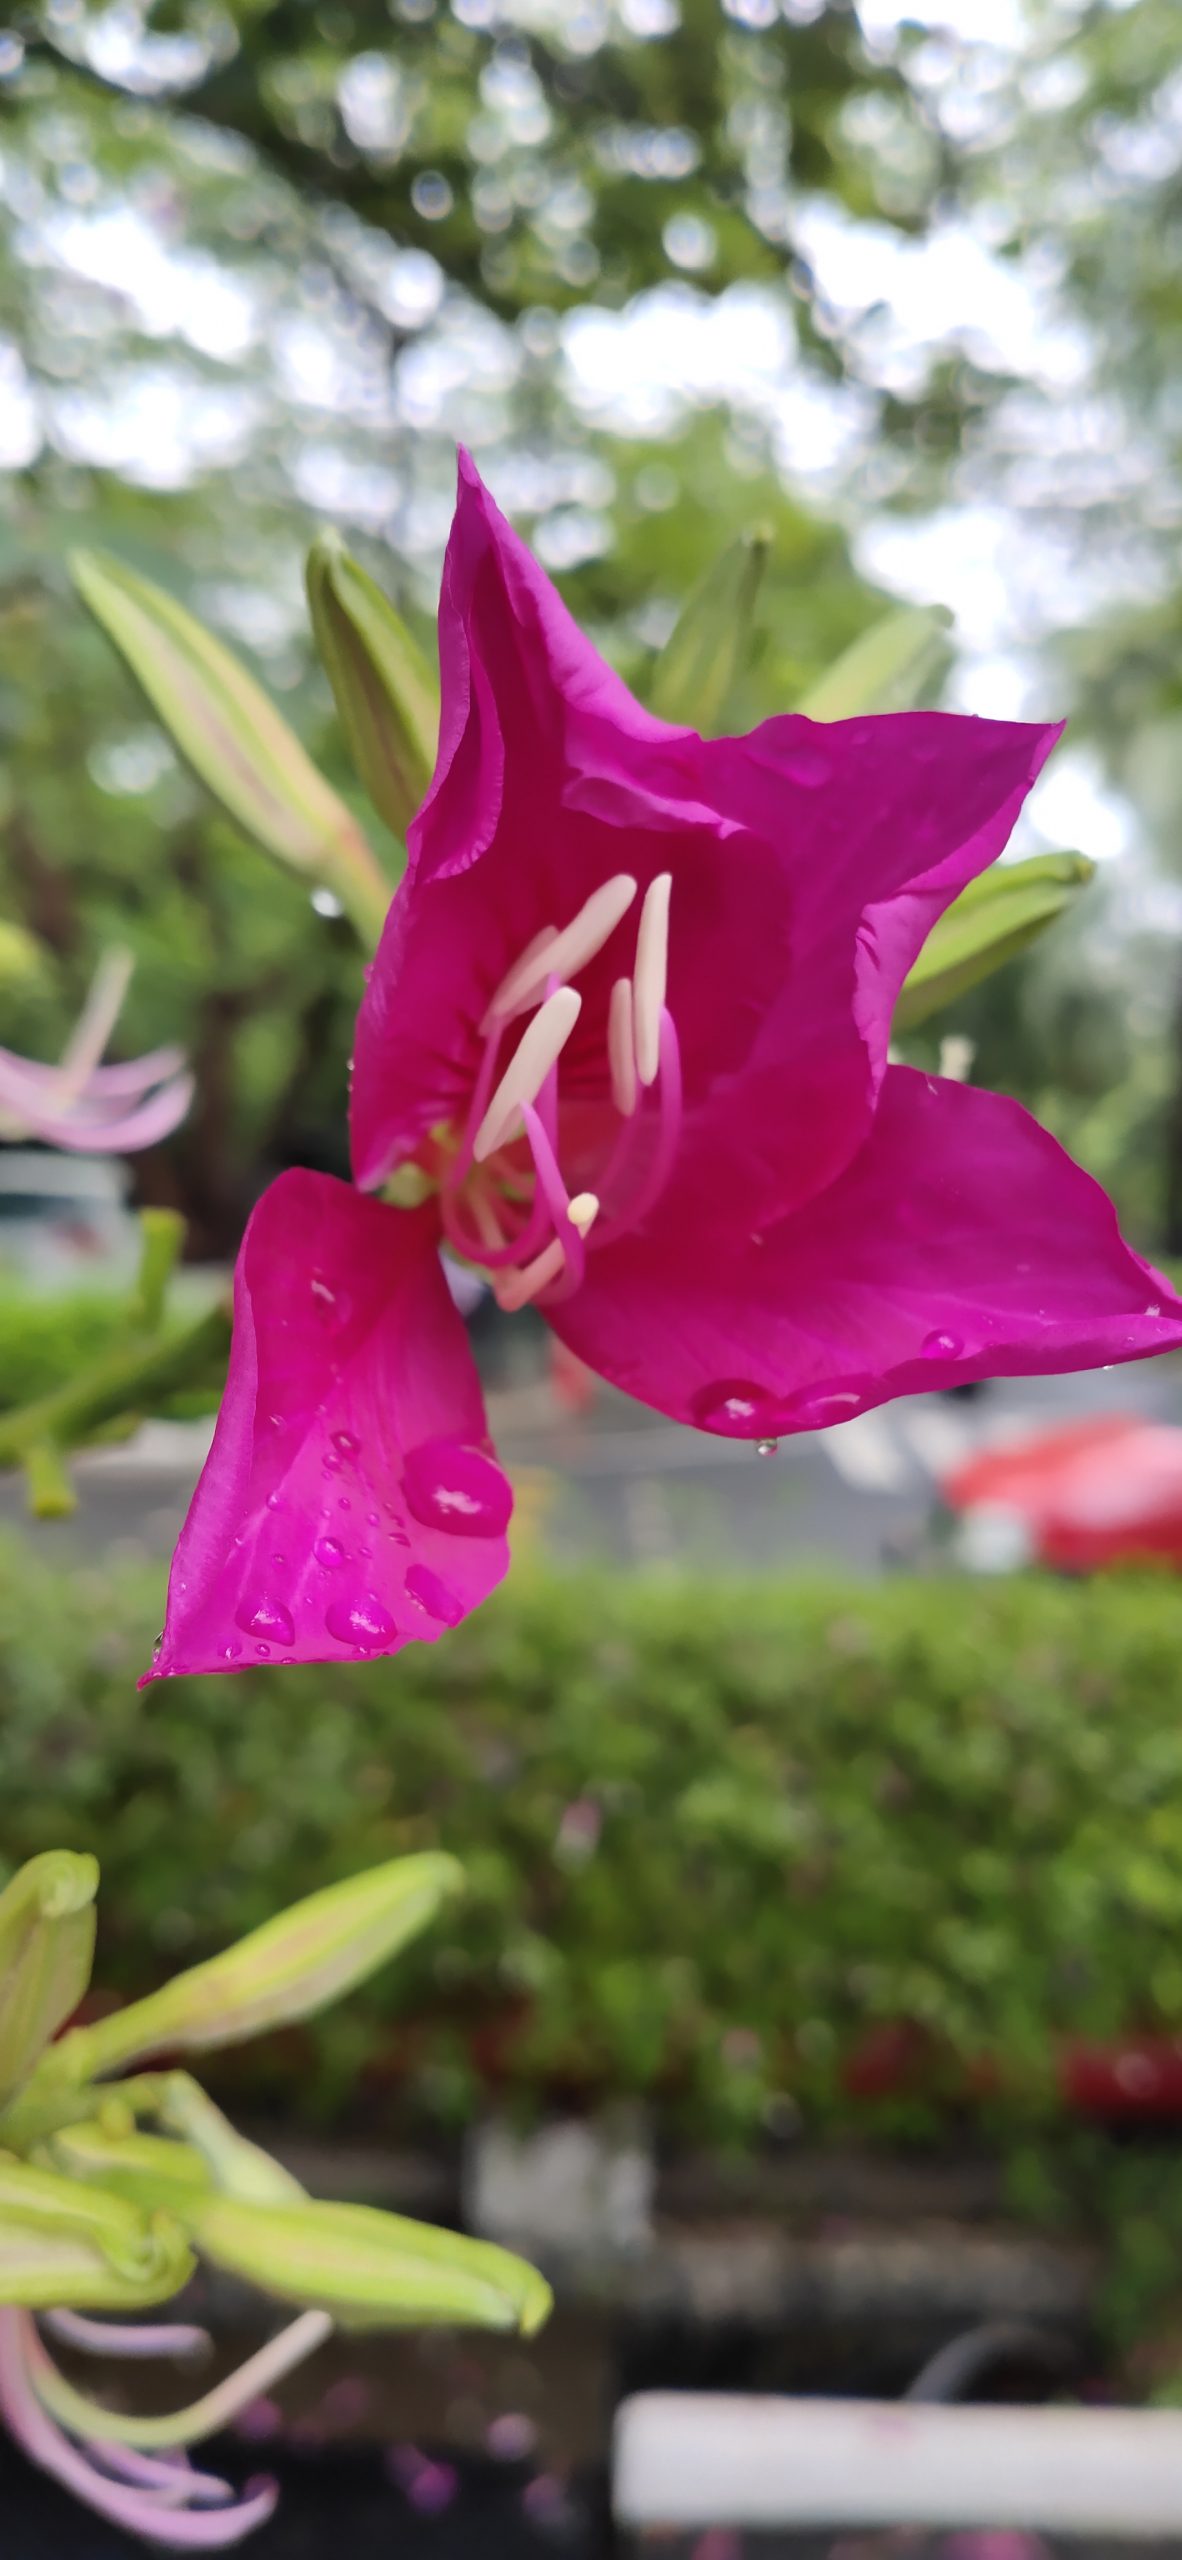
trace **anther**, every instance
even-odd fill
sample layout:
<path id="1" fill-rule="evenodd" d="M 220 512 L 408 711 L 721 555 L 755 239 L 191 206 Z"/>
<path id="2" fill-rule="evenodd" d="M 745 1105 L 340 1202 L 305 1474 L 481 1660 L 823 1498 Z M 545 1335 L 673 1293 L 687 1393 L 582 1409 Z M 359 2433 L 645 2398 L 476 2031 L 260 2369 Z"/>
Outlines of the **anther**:
<path id="1" fill-rule="evenodd" d="M 581 999 L 576 990 L 563 986 L 544 1002 L 528 1025 L 491 1100 L 473 1140 L 472 1154 L 477 1162 L 482 1162 L 499 1146 L 517 1133 L 523 1105 L 532 1104 L 570 1036 L 581 1009 Z"/>
<path id="2" fill-rule="evenodd" d="M 608 1025 L 608 1045 L 613 1101 L 620 1115 L 629 1119 L 635 1112 L 638 1095 L 634 1038 L 632 981 L 625 977 L 616 981 L 612 987 Z"/>
<path id="3" fill-rule="evenodd" d="M 651 882 L 644 899 L 639 923 L 633 985 L 633 1007 L 636 1068 L 640 1083 L 646 1087 L 653 1085 L 659 1072 L 661 1016 L 666 994 L 669 914 L 672 875 L 662 873 Z"/>
<path id="4" fill-rule="evenodd" d="M 549 927 L 530 944 L 505 977 L 492 1000 L 485 1022 L 503 1021 L 536 1000 L 551 975 L 565 980 L 574 976 L 597 955 L 633 902 L 638 884 L 629 875 L 616 875 L 594 892 L 573 920 L 556 936 Z"/>
<path id="5" fill-rule="evenodd" d="M 556 1237 L 537 1257 L 523 1268 L 493 1278 L 493 1287 L 497 1302 L 504 1312 L 515 1313 L 533 1301 L 551 1284 L 561 1278 L 566 1268 L 567 1254 L 562 1238 Z M 567 1216 L 579 1235 L 585 1237 L 599 1212 L 599 1198 L 593 1193 L 583 1193 L 570 1200 Z"/>

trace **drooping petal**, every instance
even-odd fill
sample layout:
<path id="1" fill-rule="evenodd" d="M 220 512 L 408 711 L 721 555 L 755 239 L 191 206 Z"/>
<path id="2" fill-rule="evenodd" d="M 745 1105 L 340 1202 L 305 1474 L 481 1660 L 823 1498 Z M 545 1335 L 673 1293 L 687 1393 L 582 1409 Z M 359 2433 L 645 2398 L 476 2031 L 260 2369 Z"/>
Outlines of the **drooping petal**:
<path id="1" fill-rule="evenodd" d="M 235 1279 L 235 1320 L 230 1372 L 211 1451 L 175 1553 L 161 1646 L 149 1677 L 247 1667 L 260 1661 L 330 1660 L 392 1653 L 413 1637 L 432 1641 L 485 1598 L 506 1572 L 510 1489 L 489 1451 L 479 1380 L 440 1265 L 434 1212 L 393 1210 L 326 1176 L 297 1171 L 282 1175 L 255 1208 L 244 1239 Z"/>
<path id="2" fill-rule="evenodd" d="M 193 1099 L 193 1079 L 179 1068 L 182 1054 L 168 1049 L 128 1065 L 94 1069 L 81 1089 L 64 1089 L 61 1068 L 48 1068 L 0 1049 L 0 1119 L 21 1134 L 33 1136 L 62 1149 L 89 1152 L 129 1152 L 158 1143 L 182 1121 Z"/>
<path id="3" fill-rule="evenodd" d="M 1182 1345 L 1182 1300 L 1123 1241 L 1106 1195 L 1015 1102 L 901 1068 L 888 1069 L 869 1139 L 842 1177 L 805 1209 L 757 1237 L 695 1220 L 684 1190 L 637 1235 L 591 1256 L 585 1286 L 551 1316 L 555 1330 L 579 1357 L 612 1382 L 675 1418 L 733 1437 L 756 1440 L 842 1421 L 887 1399 L 983 1377 L 1056 1373 L 1145 1357 Z"/>

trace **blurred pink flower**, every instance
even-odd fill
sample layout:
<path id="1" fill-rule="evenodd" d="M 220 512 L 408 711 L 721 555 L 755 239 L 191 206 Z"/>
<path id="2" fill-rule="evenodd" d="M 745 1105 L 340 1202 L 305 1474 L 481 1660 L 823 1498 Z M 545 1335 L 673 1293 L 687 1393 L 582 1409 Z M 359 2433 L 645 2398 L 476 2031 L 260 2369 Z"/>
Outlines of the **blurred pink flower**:
<path id="1" fill-rule="evenodd" d="M 438 1636 L 478 1603 L 505 1573 L 511 1495 L 490 1451 L 477 1375 L 437 1259 L 440 1240 L 487 1274 L 504 1309 L 536 1305 L 565 1345 L 599 1375 L 687 1424 L 751 1442 L 840 1422 L 889 1398 L 980 1377 L 1075 1369 L 1141 1357 L 1182 1343 L 1182 1302 L 1122 1240 L 1107 1198 L 1015 1102 L 887 1062 L 892 1007 L 913 960 L 948 902 L 998 855 L 1057 730 L 926 712 L 822 725 L 786 714 L 742 737 L 708 741 L 646 713 L 592 649 L 463 456 L 440 605 L 442 719 L 439 758 L 359 1014 L 351 1117 L 357 1189 L 305 1171 L 283 1175 L 254 1211 L 239 1260 L 231 1373 L 210 1458 L 177 1549 L 156 1676 L 260 1660 L 359 1658 Z M 365 1196 L 410 1169 L 427 1199 L 410 1209 Z"/>
<path id="2" fill-rule="evenodd" d="M 129 954 L 112 951 L 100 963 L 89 996 L 60 1061 L 53 1065 L 30 1061 L 0 1047 L 0 1137 L 31 1136 L 63 1149 L 93 1153 L 126 1153 L 149 1147 L 169 1135 L 186 1115 L 194 1087 L 180 1050 L 169 1046 L 123 1064 L 100 1063 L 124 997 L 132 966 Z"/>

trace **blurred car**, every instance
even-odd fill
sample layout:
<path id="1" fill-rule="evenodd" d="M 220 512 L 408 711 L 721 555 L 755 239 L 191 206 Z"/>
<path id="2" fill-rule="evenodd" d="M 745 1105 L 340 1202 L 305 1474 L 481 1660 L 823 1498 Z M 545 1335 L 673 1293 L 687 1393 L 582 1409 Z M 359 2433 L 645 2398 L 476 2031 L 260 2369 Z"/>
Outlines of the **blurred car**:
<path id="1" fill-rule="evenodd" d="M 1105 1413 L 983 1450 L 948 1470 L 941 1479 L 941 1497 L 958 1519 L 956 1546 L 960 1562 L 977 1571 L 1003 1571 L 1035 1561 L 1066 1572 L 1088 1572 L 1126 1560 L 1159 1560 L 1182 1568 L 1182 1428 L 1141 1416 Z"/>
<path id="2" fill-rule="evenodd" d="M 127 1197 L 131 1178 L 125 1165 L 115 1158 L 8 1146 L 0 1147 L 0 1276 L 55 1289 L 85 1282 L 121 1284 L 129 1278 L 138 1263 L 139 1231 Z"/>

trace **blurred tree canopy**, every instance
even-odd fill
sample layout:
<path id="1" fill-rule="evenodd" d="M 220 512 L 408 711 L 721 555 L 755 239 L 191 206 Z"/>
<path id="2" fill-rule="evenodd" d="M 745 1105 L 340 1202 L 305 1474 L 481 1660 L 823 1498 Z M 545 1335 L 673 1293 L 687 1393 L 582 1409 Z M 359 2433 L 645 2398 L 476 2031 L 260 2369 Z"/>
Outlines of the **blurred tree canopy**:
<path id="1" fill-rule="evenodd" d="M 1164 1034 L 1175 1010 L 1180 576 L 1182 105 L 1176 0 L 914 0 L 598 0 L 27 0 L 0 39 L 0 468 L 0 825 L 7 912 L 36 931 L 48 955 L 37 981 L 5 988 L 5 1037 L 50 1052 L 103 941 L 127 939 L 141 962 L 123 1030 L 129 1048 L 179 1035 L 193 1048 L 200 1098 L 190 1125 L 139 1179 L 189 1212 L 199 1250 L 228 1252 L 256 1188 L 283 1161 L 341 1162 L 343 1070 L 360 972 L 344 926 L 262 865 L 184 775 L 64 577 L 69 547 L 101 544 L 171 587 L 246 654 L 347 797 L 355 786 L 305 635 L 302 554 L 318 522 L 335 522 L 426 635 L 459 435 L 585 619 L 639 687 L 686 589 L 733 532 L 761 520 L 774 540 L 746 718 L 789 704 L 880 607 L 884 583 L 954 608 L 963 656 L 950 698 L 976 710 L 1075 710 L 1074 733 L 1135 814 L 1089 916 L 942 1022 L 977 1039 L 980 1074 L 1031 1099 L 1120 1191 L 1142 1234 L 1181 1224 L 1182 1121 Z M 1067 843 L 1068 792 L 1043 832 Z"/>

